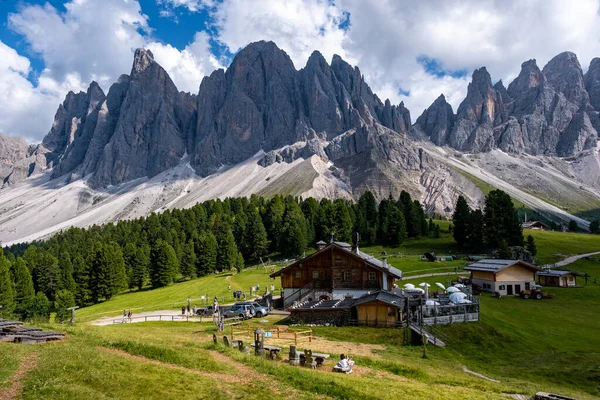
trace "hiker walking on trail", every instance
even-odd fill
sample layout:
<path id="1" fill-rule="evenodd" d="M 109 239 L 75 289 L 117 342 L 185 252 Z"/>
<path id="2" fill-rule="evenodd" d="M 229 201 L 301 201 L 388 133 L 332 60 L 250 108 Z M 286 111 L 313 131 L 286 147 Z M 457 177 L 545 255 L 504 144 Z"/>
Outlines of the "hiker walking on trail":
<path id="1" fill-rule="evenodd" d="M 129 322 L 131 323 L 132 315 L 132 314 L 131 310 L 129 310 L 127 315 L 128 317 Z"/>
<path id="2" fill-rule="evenodd" d="M 182 316 L 185 316 L 186 311 L 186 307 L 184 306 L 183 305 L 181 310 L 182 312 Z"/>
<path id="3" fill-rule="evenodd" d="M 123 322 L 125 322 L 127 317 L 127 313 L 125 309 L 123 312 Z"/>

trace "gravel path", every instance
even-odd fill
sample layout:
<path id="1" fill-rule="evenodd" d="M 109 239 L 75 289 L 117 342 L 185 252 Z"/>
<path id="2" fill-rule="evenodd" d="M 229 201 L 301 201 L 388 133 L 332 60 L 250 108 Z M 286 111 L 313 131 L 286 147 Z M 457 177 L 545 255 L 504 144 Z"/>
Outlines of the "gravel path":
<path id="1" fill-rule="evenodd" d="M 575 262 L 580 259 L 583 258 L 595 255 L 599 255 L 600 251 L 595 252 L 575 255 L 568 257 L 563 260 L 553 264 L 547 264 L 542 267 L 549 268 L 555 268 L 565 266 Z"/>

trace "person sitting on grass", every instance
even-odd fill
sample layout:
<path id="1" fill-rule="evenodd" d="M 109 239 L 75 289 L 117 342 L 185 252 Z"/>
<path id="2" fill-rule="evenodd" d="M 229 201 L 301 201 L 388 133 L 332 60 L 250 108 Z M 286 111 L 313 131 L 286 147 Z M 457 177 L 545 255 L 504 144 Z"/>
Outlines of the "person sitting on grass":
<path id="1" fill-rule="evenodd" d="M 336 369 L 338 369 L 342 372 L 344 372 L 348 374 L 352 373 L 352 368 L 354 364 L 354 362 L 351 357 L 347 358 L 344 354 L 340 354 L 340 359 L 336 366 Z"/>

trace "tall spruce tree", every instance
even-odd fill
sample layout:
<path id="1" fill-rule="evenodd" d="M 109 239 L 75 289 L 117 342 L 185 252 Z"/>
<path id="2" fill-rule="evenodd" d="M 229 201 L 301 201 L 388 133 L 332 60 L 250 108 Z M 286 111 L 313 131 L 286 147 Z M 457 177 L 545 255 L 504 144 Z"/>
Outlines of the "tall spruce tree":
<path id="1" fill-rule="evenodd" d="M 80 254 L 76 254 L 72 261 L 73 263 L 73 277 L 76 283 L 76 290 L 75 295 L 77 304 L 81 306 L 88 305 L 92 303 L 90 287 L 90 275 L 89 262 Z M 93 254 L 87 256 L 90 261 L 93 255 Z"/>
<path id="2" fill-rule="evenodd" d="M 146 282 L 149 274 L 148 270 L 150 261 L 150 246 L 144 243 L 136 249 L 135 258 L 135 262 L 133 263 L 132 276 L 132 280 L 135 286 L 136 287 L 141 290 Z"/>
<path id="3" fill-rule="evenodd" d="M 271 250 L 276 250 L 279 245 L 279 241 L 283 228 L 283 219 L 285 212 L 285 206 L 280 195 L 276 195 L 271 199 L 267 203 L 263 220 L 267 232 Z"/>
<path id="4" fill-rule="evenodd" d="M 172 283 L 179 268 L 177 257 L 173 248 L 165 241 L 160 239 L 159 238 L 151 249 L 150 276 L 151 283 L 153 288 L 157 288 L 167 286 Z"/>
<path id="5" fill-rule="evenodd" d="M 589 228 L 590 233 L 595 234 L 600 234 L 600 221 L 598 220 L 595 220 L 591 221 Z"/>
<path id="6" fill-rule="evenodd" d="M 216 235 L 218 245 L 217 250 L 217 268 L 221 270 L 229 270 L 234 267 L 238 251 L 233 233 L 230 229 L 228 229 L 219 232 L 219 235 Z"/>
<path id="7" fill-rule="evenodd" d="M 133 271 L 134 271 L 137 260 L 137 249 L 135 244 L 130 242 L 131 243 L 127 243 L 123 249 L 123 257 L 125 265 L 126 272 L 128 279 L 128 288 L 133 289 L 136 285 Z"/>
<path id="8" fill-rule="evenodd" d="M 75 297 L 73 293 L 68 290 L 64 289 L 57 292 L 56 300 L 54 306 L 56 314 L 56 318 L 59 322 L 63 322 L 69 320 L 71 316 L 71 311 L 66 309 L 76 306 Z"/>
<path id="9" fill-rule="evenodd" d="M 524 240 L 522 232 L 522 228 L 510 196 L 506 193 L 500 190 L 495 190 L 488 193 L 486 197 L 484 214 L 485 224 L 485 241 L 487 246 L 491 248 L 498 248 L 503 240 L 507 241 L 508 246 L 524 246 Z"/>
<path id="10" fill-rule="evenodd" d="M 470 213 L 469 224 L 469 233 L 467 246 L 473 251 L 477 253 L 481 252 L 485 249 L 484 238 L 484 217 L 482 211 L 477 209 Z"/>
<path id="11" fill-rule="evenodd" d="M 463 196 L 459 196 L 456 204 L 452 219 L 453 227 L 453 235 L 454 239 L 460 247 L 464 247 L 468 244 L 470 231 L 471 230 L 470 225 L 471 210 L 466 200 Z"/>
<path id="12" fill-rule="evenodd" d="M 196 256 L 194 248 L 194 244 L 192 240 L 189 240 L 183 247 L 182 251 L 183 251 L 181 260 L 180 265 L 180 271 L 182 276 L 189 279 L 196 277 Z"/>
<path id="13" fill-rule="evenodd" d="M 248 260 L 254 261 L 258 261 L 260 257 L 266 255 L 268 250 L 268 239 L 266 231 L 261 218 L 258 212 L 253 209 L 250 213 L 243 240 L 243 253 Z"/>
<path id="14" fill-rule="evenodd" d="M 119 293 L 128 286 L 128 281 L 126 273 L 125 264 L 122 251 L 119 245 L 115 242 L 111 242 L 104 246 L 104 249 L 107 254 L 107 258 L 110 263 L 109 278 L 110 276 L 110 297 Z"/>
<path id="15" fill-rule="evenodd" d="M 62 274 L 58 264 L 58 259 L 44 249 L 38 248 L 31 255 L 26 252 L 24 256 L 28 267 L 32 272 L 32 276 L 34 283 L 34 287 L 36 291 L 41 291 L 47 296 L 50 301 L 54 301 L 57 292 L 62 286 L 61 276 Z"/>
<path id="16" fill-rule="evenodd" d="M 335 238 L 338 241 L 350 241 L 352 232 L 353 225 L 348 208 L 346 202 L 342 199 L 336 199 L 334 202 L 334 208 Z"/>
<path id="17" fill-rule="evenodd" d="M 526 244 L 525 246 L 526 250 L 530 252 L 533 257 L 537 254 L 537 247 L 535 241 L 535 239 L 530 235 L 528 235 L 526 240 Z"/>
<path id="18" fill-rule="evenodd" d="M 218 245 L 215 236 L 209 231 L 204 231 L 199 235 L 198 239 L 195 243 L 195 251 L 197 256 L 196 267 L 197 276 L 203 276 L 212 273 L 216 270 L 217 262 L 217 251 Z"/>
<path id="19" fill-rule="evenodd" d="M 10 265 L 9 261 L 2 253 L 0 248 L 0 307 L 0 316 L 5 317 L 11 316 L 15 307 L 15 295 L 10 274 Z"/>
<path id="20" fill-rule="evenodd" d="M 359 199 L 357 207 L 356 220 L 356 230 L 361 234 L 361 240 L 364 244 L 369 246 L 375 244 L 377 240 L 378 224 L 379 219 L 378 216 L 378 206 L 374 196 L 370 191 L 365 191 Z"/>
<path id="21" fill-rule="evenodd" d="M 23 310 L 27 310 L 27 308 L 31 306 L 35 293 L 32 278 L 24 260 L 19 257 L 13 265 L 14 272 L 15 306 Z"/>
<path id="22" fill-rule="evenodd" d="M 39 320 L 44 322 L 47 321 L 50 313 L 50 302 L 46 296 L 43 292 L 38 292 L 35 296 L 30 306 L 27 310 L 27 317 L 35 320 Z"/>

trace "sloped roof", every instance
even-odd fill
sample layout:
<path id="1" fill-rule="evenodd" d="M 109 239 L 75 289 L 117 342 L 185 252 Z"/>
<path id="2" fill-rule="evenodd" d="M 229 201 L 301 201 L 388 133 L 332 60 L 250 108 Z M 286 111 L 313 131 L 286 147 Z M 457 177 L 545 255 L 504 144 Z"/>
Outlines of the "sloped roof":
<path id="1" fill-rule="evenodd" d="M 470 271 L 474 270 L 479 271 L 491 272 L 496 273 L 504 269 L 517 264 L 524 266 L 524 267 L 534 271 L 539 271 L 540 268 L 528 263 L 521 260 L 507 259 L 483 259 L 464 267 L 465 270 Z"/>
<path id="2" fill-rule="evenodd" d="M 402 272 L 389 264 L 385 264 L 380 260 L 359 250 L 358 252 L 352 251 L 352 246 L 344 242 L 332 242 L 320 250 L 304 258 L 295 262 L 284 268 L 270 275 L 270 277 L 275 277 L 280 276 L 283 271 L 290 269 L 310 258 L 314 257 L 322 252 L 329 250 L 333 246 L 349 253 L 353 256 L 361 258 L 371 266 L 388 273 L 397 278 L 402 278 Z"/>
<path id="3" fill-rule="evenodd" d="M 361 304 L 368 303 L 374 301 L 380 301 L 394 306 L 401 307 L 404 301 L 404 297 L 400 296 L 388 291 L 384 290 L 379 290 L 379 291 L 369 294 L 364 295 L 359 298 L 354 300 L 353 307 Z"/>
<path id="4" fill-rule="evenodd" d="M 559 277 L 570 274 L 576 274 L 571 271 L 567 270 L 543 270 L 545 271 L 540 271 L 536 273 L 536 275 L 541 276 L 554 276 Z"/>
<path id="5" fill-rule="evenodd" d="M 379 290 L 372 293 L 364 295 L 356 299 L 331 300 L 317 301 L 311 301 L 293 309 L 296 310 L 317 310 L 340 309 L 348 309 L 361 304 L 369 303 L 373 301 L 380 301 L 392 306 L 403 307 L 405 299 L 401 296 L 385 290 Z"/>

